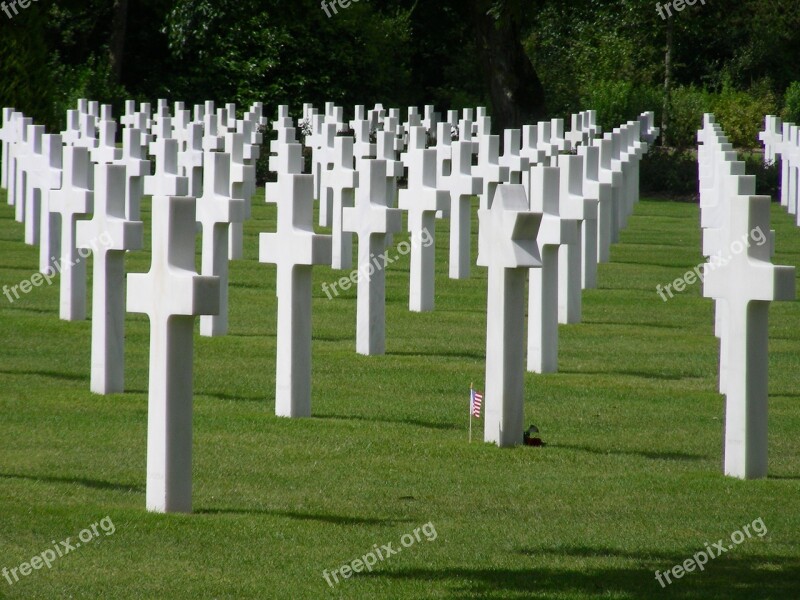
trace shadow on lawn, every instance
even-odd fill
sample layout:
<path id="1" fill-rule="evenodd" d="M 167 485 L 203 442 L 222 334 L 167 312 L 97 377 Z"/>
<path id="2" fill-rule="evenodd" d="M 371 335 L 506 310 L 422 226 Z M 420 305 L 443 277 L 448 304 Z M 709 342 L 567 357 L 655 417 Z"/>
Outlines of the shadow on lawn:
<path id="1" fill-rule="evenodd" d="M 704 375 L 667 374 L 661 373 L 642 371 L 620 369 L 598 370 L 593 371 L 589 370 L 579 370 L 559 369 L 558 373 L 577 375 L 623 375 L 631 377 L 669 381 L 679 381 L 685 379 L 694 379 L 700 377 Z"/>
<path id="2" fill-rule="evenodd" d="M 367 422 L 372 423 L 382 423 L 406 425 L 441 430 L 456 430 L 464 428 L 458 425 L 450 423 L 438 423 L 416 419 L 407 418 L 401 419 L 391 419 L 353 415 L 314 415 L 312 419 L 339 420 L 350 420 Z"/>
<path id="3" fill-rule="evenodd" d="M 397 571 L 374 571 L 363 576 L 393 580 L 410 580 L 443 584 L 450 590 L 450 598 L 487 597 L 502 599 L 569 597 L 595 598 L 619 597 L 643 599 L 674 598 L 686 600 L 716 599 L 723 600 L 786 600 L 797 597 L 800 581 L 800 558 L 753 556 L 738 557 L 726 555 L 710 561 L 703 572 L 695 571 L 687 574 L 662 588 L 655 577 L 655 569 L 663 572 L 684 561 L 699 550 L 688 550 L 682 554 L 650 553 L 644 555 L 601 548 L 578 547 L 574 548 L 548 548 L 524 550 L 519 553 L 534 558 L 546 555 L 561 563 L 570 558 L 578 558 L 583 565 L 572 568 L 493 569 L 489 568 L 404 569 Z M 635 567 L 605 566 L 599 564 L 603 559 L 618 562 L 620 558 L 637 562 Z"/>
<path id="4" fill-rule="evenodd" d="M 377 518 L 349 517 L 349 516 L 303 513 L 296 511 L 287 511 L 263 509 L 231 508 L 207 508 L 194 510 L 195 514 L 251 515 L 274 516 L 306 521 L 313 521 L 338 525 L 392 525 L 412 522 L 411 519 Z"/>
<path id="5" fill-rule="evenodd" d="M 85 374 L 79 374 L 61 373 L 53 371 L 37 370 L 0 370 L 1 374 L 15 375 L 48 377 L 68 381 L 88 381 L 88 376 Z"/>
<path id="6" fill-rule="evenodd" d="M 546 448 L 575 450 L 603 456 L 614 455 L 641 457 L 653 460 L 684 461 L 688 462 L 705 460 L 711 458 L 703 455 L 692 454 L 681 452 L 661 452 L 638 450 L 626 450 L 611 448 L 598 448 L 582 445 L 575 445 L 556 443 L 548 443 Z"/>
<path id="7" fill-rule="evenodd" d="M 29 481 L 62 484 L 77 484 L 92 489 L 110 490 L 131 493 L 144 493 L 144 487 L 140 485 L 128 485 L 99 480 L 77 477 L 58 477 L 42 475 L 26 475 L 10 473 L 0 473 L 0 479 L 21 479 Z"/>
<path id="8" fill-rule="evenodd" d="M 592 325 L 609 325 L 631 327 L 631 328 L 648 327 L 662 329 L 680 330 L 685 329 L 685 326 L 667 323 L 644 322 L 622 321 L 613 321 L 589 319 L 584 318 L 582 321 L 583 324 Z"/>
<path id="9" fill-rule="evenodd" d="M 422 350 L 406 351 L 400 350 L 398 351 L 387 351 L 386 356 L 427 357 L 438 357 L 459 358 L 483 361 L 486 353 L 477 351 L 473 352 L 440 350 Z"/>

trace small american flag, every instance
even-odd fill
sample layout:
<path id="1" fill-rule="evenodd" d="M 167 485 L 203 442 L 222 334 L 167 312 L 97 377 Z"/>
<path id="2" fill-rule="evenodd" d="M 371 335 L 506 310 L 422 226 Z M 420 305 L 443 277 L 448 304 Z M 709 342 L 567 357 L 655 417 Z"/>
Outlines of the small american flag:
<path id="1" fill-rule="evenodd" d="M 480 418 L 483 395 L 479 392 L 473 389 L 470 390 L 471 398 L 471 407 L 472 415 L 477 418 Z"/>

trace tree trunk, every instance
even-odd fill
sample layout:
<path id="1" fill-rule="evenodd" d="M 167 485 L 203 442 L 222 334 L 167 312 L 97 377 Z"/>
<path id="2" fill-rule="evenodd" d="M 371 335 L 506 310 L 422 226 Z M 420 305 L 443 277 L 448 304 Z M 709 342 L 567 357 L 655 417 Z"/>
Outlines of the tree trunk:
<path id="1" fill-rule="evenodd" d="M 128 0 L 114 0 L 111 36 L 109 47 L 109 59 L 111 75 L 111 83 L 118 84 L 121 82 L 123 59 L 127 25 L 128 5 Z"/>
<path id="2" fill-rule="evenodd" d="M 505 3 L 499 10 L 499 15 L 490 11 L 491 3 L 484 0 L 475 0 L 471 2 L 477 37 L 477 45 L 481 61 L 485 83 L 492 103 L 493 129 L 498 132 L 508 128 L 518 128 L 526 124 L 532 124 L 546 116 L 544 90 L 532 64 L 523 47 L 519 25 L 510 3 Z"/>
<path id="3" fill-rule="evenodd" d="M 671 109 L 672 64 L 672 56 L 674 44 L 673 36 L 674 34 L 674 28 L 673 19 L 670 17 L 667 21 L 666 37 L 665 62 L 664 94 L 662 112 L 661 135 L 661 140 L 662 146 L 668 146 L 668 130 L 670 118 L 669 113 Z"/>

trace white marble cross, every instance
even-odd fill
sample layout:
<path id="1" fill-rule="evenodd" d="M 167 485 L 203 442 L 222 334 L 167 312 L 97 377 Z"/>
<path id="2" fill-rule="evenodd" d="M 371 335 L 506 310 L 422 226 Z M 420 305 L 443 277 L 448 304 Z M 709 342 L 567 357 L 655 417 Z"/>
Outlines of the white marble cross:
<path id="1" fill-rule="evenodd" d="M 343 208 L 343 230 L 358 234 L 357 332 L 356 350 L 360 355 L 379 355 L 385 353 L 385 265 L 380 258 L 386 247 L 386 234 L 402 230 L 402 210 L 388 207 L 386 160 L 370 159 L 364 161 L 358 174 L 359 184 L 355 199 L 355 206 Z"/>
<path id="2" fill-rule="evenodd" d="M 449 193 L 450 197 L 449 275 L 450 279 L 466 279 L 470 277 L 471 257 L 471 245 L 472 197 L 480 194 L 483 189 L 483 182 L 481 178 L 472 175 L 472 141 L 459 141 L 452 144 L 451 173 L 441 179 L 440 187 Z"/>
<path id="3" fill-rule="evenodd" d="M 149 160 L 145 160 L 144 147 L 142 141 L 142 132 L 134 128 L 126 128 L 123 132 L 123 138 L 122 157 L 115 163 L 125 166 L 127 183 L 126 182 L 125 212 L 126 218 L 130 221 L 138 221 L 140 217 L 140 210 L 141 200 L 144 193 L 144 178 L 150 174 L 151 164 Z"/>
<path id="4" fill-rule="evenodd" d="M 508 182 L 510 177 L 509 168 L 500 165 L 500 137 L 492 134 L 481 137 L 478 164 L 472 170 L 473 174 L 483 179 L 483 189 L 480 195 L 480 207 L 486 209 L 491 207 L 491 201 L 499 184 Z"/>
<path id="5" fill-rule="evenodd" d="M 333 190 L 328 184 L 328 178 L 332 171 L 335 158 L 336 123 L 327 122 L 322 125 L 321 145 L 314 150 L 315 154 L 314 158 L 317 162 L 319 167 L 319 227 L 333 227 Z"/>
<path id="6" fill-rule="evenodd" d="M 765 115 L 765 130 L 759 133 L 759 138 L 765 146 L 764 158 L 764 163 L 768 165 L 774 163 L 779 155 L 778 148 L 782 141 L 782 119 L 773 115 Z"/>
<path id="7" fill-rule="evenodd" d="M 620 229 L 619 210 L 623 202 L 622 195 L 622 191 L 624 180 L 622 173 L 613 168 L 613 140 L 604 138 L 595 140 L 594 145 L 599 147 L 600 153 L 599 173 L 600 177 L 600 182 L 611 185 L 612 189 L 611 207 L 610 236 L 611 243 L 615 243 L 619 241 Z"/>
<path id="8" fill-rule="evenodd" d="M 63 148 L 62 140 L 60 135 L 46 134 L 42 138 L 42 158 L 38 175 L 40 189 L 39 196 L 40 200 L 39 261 L 39 271 L 44 274 L 50 273 L 56 265 L 57 259 L 56 255 L 61 245 L 61 232 L 57 216 L 50 211 L 50 192 L 61 188 L 63 176 L 62 172 Z"/>
<path id="9" fill-rule="evenodd" d="M 144 177 L 144 194 L 163 197 L 176 196 L 185 196 L 188 192 L 188 182 L 187 178 L 179 175 L 178 154 L 178 140 L 161 138 L 150 144 L 150 154 L 155 157 L 155 174 Z"/>
<path id="10" fill-rule="evenodd" d="M 441 187 L 444 183 L 447 177 L 450 176 L 452 169 L 452 160 L 453 144 L 452 140 L 451 127 L 449 123 L 438 123 L 436 135 L 437 167 L 437 184 Z"/>
<path id="11" fill-rule="evenodd" d="M 86 316 L 86 262 L 78 257 L 76 239 L 76 219 L 91 214 L 93 206 L 93 174 L 88 149 L 66 145 L 63 151 L 63 179 L 61 188 L 49 191 L 49 211 L 60 216 L 61 235 L 60 270 L 60 290 L 59 313 L 61 319 L 68 321 L 84 320 Z"/>
<path id="12" fill-rule="evenodd" d="M 559 251 L 559 323 L 568 324 L 581 322 L 582 313 L 582 284 L 585 270 L 589 269 L 596 273 L 597 265 L 596 251 L 597 221 L 597 203 L 585 197 L 583 191 L 583 157 L 574 155 L 558 155 L 558 165 L 560 172 L 560 215 L 564 218 L 577 221 L 579 233 L 574 243 L 562 245 Z"/>
<path id="13" fill-rule="evenodd" d="M 66 117 L 66 130 L 61 132 L 62 138 L 65 145 L 75 145 L 79 140 L 81 136 L 80 121 L 80 113 L 76 110 L 68 110 Z"/>
<path id="14" fill-rule="evenodd" d="M 243 222 L 251 218 L 251 200 L 256 188 L 256 169 L 255 164 L 249 164 L 245 159 L 245 152 L 250 146 L 244 133 L 238 133 L 228 132 L 225 136 L 225 152 L 230 155 L 229 197 L 242 200 L 242 218 L 229 224 L 228 250 L 228 256 L 230 260 L 241 259 L 244 253 L 244 241 Z"/>
<path id="15" fill-rule="evenodd" d="M 157 197 L 153 199 L 152 222 L 152 263 L 149 273 L 128 274 L 128 312 L 149 314 L 150 334 L 146 507 L 150 512 L 192 512 L 192 470 L 193 332 L 194 316 L 214 314 L 219 310 L 219 280 L 214 277 L 199 276 L 195 271 L 195 254 L 196 216 L 195 199 L 190 197 Z"/>
<path id="16" fill-rule="evenodd" d="M 185 138 L 185 148 L 179 152 L 178 158 L 180 169 L 180 173 L 188 179 L 188 195 L 197 198 L 202 192 L 203 168 L 203 125 L 200 123 L 191 123 L 187 126 Z"/>
<path id="17" fill-rule="evenodd" d="M 98 142 L 97 137 L 97 122 L 94 115 L 85 113 L 80 115 L 80 137 L 72 144 L 78 146 L 85 147 L 91 150 L 97 147 Z"/>
<path id="18" fill-rule="evenodd" d="M 435 213 L 448 207 L 449 192 L 436 188 L 436 149 L 426 149 L 408 153 L 408 165 L 409 172 L 407 188 L 399 191 L 399 208 L 408 211 L 408 230 L 411 236 L 409 309 L 414 312 L 425 312 L 434 310 L 435 268 Z M 424 128 L 419 127 L 414 129 L 424 131 Z"/>
<path id="19" fill-rule="evenodd" d="M 522 141 L 521 130 L 517 129 L 507 129 L 504 133 L 504 146 L 503 153 L 498 162 L 503 167 L 509 168 L 509 182 L 516 184 L 525 184 L 524 178 L 529 175 L 530 169 L 530 162 L 529 158 L 522 156 L 521 153 Z"/>
<path id="20" fill-rule="evenodd" d="M 579 155 L 584 158 L 584 191 L 585 197 L 596 201 L 598 206 L 597 227 L 597 237 L 596 254 L 598 262 L 608 262 L 610 258 L 611 237 L 612 201 L 613 190 L 611 183 L 604 183 L 600 181 L 600 150 L 598 146 L 592 145 L 580 145 L 578 149 Z M 596 288 L 596 269 L 584 272 L 584 288 Z"/>
<path id="21" fill-rule="evenodd" d="M 281 194 L 280 178 L 281 174 L 302 174 L 303 168 L 303 160 L 302 153 L 291 149 L 294 146 L 298 146 L 296 139 L 296 130 L 290 127 L 278 130 L 278 139 L 270 141 L 270 156 L 268 160 L 268 170 L 278 174 L 278 181 L 265 183 L 265 203 L 276 203 Z"/>
<path id="22" fill-rule="evenodd" d="M 706 267 L 704 295 L 724 302 L 726 306 L 726 330 L 722 337 L 722 343 L 728 345 L 727 354 L 728 363 L 726 393 L 724 470 L 726 475 L 744 479 L 761 478 L 767 476 L 768 326 L 768 309 L 770 301 L 795 300 L 795 267 L 777 266 L 770 264 L 770 244 L 753 244 L 755 230 L 760 229 L 762 233 L 769 232 L 770 198 L 759 196 L 731 196 L 727 199 L 731 204 L 728 219 L 723 228 L 724 248 L 732 254 L 712 268 Z"/>
<path id="23" fill-rule="evenodd" d="M 484 440 L 505 447 L 521 444 L 523 440 L 524 402 L 523 396 L 525 371 L 524 358 L 525 279 L 529 269 L 542 267 L 536 240 L 542 216 L 529 209 L 527 196 L 522 185 L 500 185 L 489 209 L 483 208 L 479 210 L 480 227 L 487 233 L 479 247 L 478 265 L 488 267 L 487 323 Z"/>
<path id="24" fill-rule="evenodd" d="M 565 245 L 575 244 L 578 240 L 578 225 L 576 221 L 565 218 L 561 213 L 561 174 L 558 168 L 539 165 L 531 168 L 531 189 L 529 201 L 531 210 L 543 215 L 537 237 L 537 243 L 541 258 L 541 268 L 533 268 L 530 272 L 528 320 L 528 346 L 527 367 L 528 371 L 539 373 L 557 372 L 558 368 L 558 356 L 559 334 L 558 330 L 559 304 L 559 249 Z"/>
<path id="25" fill-rule="evenodd" d="M 132 127 L 134 123 L 136 111 L 136 104 L 135 100 L 126 100 L 124 104 L 124 113 L 120 120 L 121 125 L 125 128 Z"/>
<path id="26" fill-rule="evenodd" d="M 223 146 L 223 141 L 219 133 L 217 116 L 212 112 L 207 112 L 204 117 L 204 130 L 202 146 L 204 152 L 211 151 L 220 151 Z"/>
<path id="27" fill-rule="evenodd" d="M 508 167 L 499 165 L 500 141 L 497 135 L 486 135 L 480 138 L 478 157 L 478 164 L 472 168 L 472 174 L 482 179 L 483 189 L 480 195 L 480 208 L 485 209 L 491 208 L 491 201 L 499 184 L 508 182 L 510 175 Z M 483 235 L 479 227 L 478 236 L 480 240 Z"/>
<path id="28" fill-rule="evenodd" d="M 25 218 L 25 244 L 36 245 L 40 243 L 41 220 L 42 216 L 42 205 L 41 198 L 44 185 L 43 174 L 48 168 L 47 162 L 43 154 L 43 138 L 45 130 L 44 126 L 31 124 L 27 126 L 26 151 L 22 158 L 22 168 L 24 172 L 25 192 Z"/>
<path id="29" fill-rule="evenodd" d="M 528 159 L 531 166 L 536 165 L 545 164 L 548 158 L 545 151 L 540 149 L 538 145 L 538 127 L 535 125 L 525 125 L 522 129 L 522 141 L 520 151 L 520 156 Z M 527 178 L 523 177 L 523 184 L 525 184 Z"/>
<path id="30" fill-rule="evenodd" d="M 10 188 L 9 193 L 14 197 L 15 215 L 16 222 L 24 223 L 26 219 L 27 177 L 28 164 L 31 151 L 31 144 L 28 138 L 28 128 L 33 124 L 31 118 L 25 117 L 21 115 L 15 120 L 16 130 L 16 137 L 17 141 L 14 152 L 14 183 L 13 188 Z"/>
<path id="31" fill-rule="evenodd" d="M 2 164 L 0 164 L 0 185 L 4 189 L 8 190 L 9 186 L 9 165 L 12 163 L 10 149 L 12 143 L 16 143 L 13 134 L 12 118 L 15 110 L 9 106 L 2 109 L 2 124 L 0 124 L 0 141 L 2 144 Z M 8 202 L 11 203 L 11 197 L 9 194 Z"/>
<path id="32" fill-rule="evenodd" d="M 370 123 L 366 120 L 355 120 L 353 127 L 355 137 L 354 150 L 355 163 L 356 168 L 360 170 L 360 163 L 364 160 L 375 156 L 376 152 L 376 144 L 370 142 Z"/>
<path id="33" fill-rule="evenodd" d="M 125 253 L 129 251 L 142 249 L 143 240 L 143 222 L 126 220 L 125 194 L 126 188 L 125 167 L 120 165 L 99 164 L 94 166 L 94 212 L 91 220 L 78 222 L 76 226 L 76 247 L 91 250 L 93 255 L 92 308 L 91 391 L 98 394 L 110 394 L 124 391 Z"/>
<path id="34" fill-rule="evenodd" d="M 240 198 L 231 198 L 230 179 L 231 158 L 229 153 L 206 152 L 204 158 L 204 173 L 203 194 L 196 201 L 197 220 L 202 226 L 202 260 L 201 275 L 217 277 L 219 284 L 219 304 L 217 314 L 200 316 L 200 335 L 209 337 L 225 335 L 228 329 L 228 243 L 229 225 L 233 222 L 241 222 L 244 217 L 244 200 Z"/>
<path id="35" fill-rule="evenodd" d="M 280 174 L 281 193 L 277 200 L 278 208 L 277 232 L 260 234 L 260 262 L 277 264 L 277 291 L 278 301 L 275 411 L 277 416 L 290 417 L 305 417 L 311 415 L 311 323 L 312 271 L 313 265 L 328 265 L 331 261 L 331 237 L 315 234 L 313 230 L 313 179 L 312 175 Z M 299 154 L 301 147 L 297 144 L 290 147 L 289 153 Z"/>
<path id="36" fill-rule="evenodd" d="M 97 146 L 91 149 L 91 160 L 95 163 L 116 164 L 122 158 L 122 150 L 116 147 L 116 137 L 117 123 L 113 120 L 107 120 L 105 121 L 100 121 L 99 130 L 99 142 Z"/>
<path id="37" fill-rule="evenodd" d="M 331 210 L 332 242 L 332 255 L 331 266 L 335 269 L 352 269 L 352 234 L 343 230 L 343 209 L 354 205 L 355 190 L 359 184 L 359 173 L 352 166 L 354 162 L 354 138 L 336 136 L 334 140 L 334 145 L 332 169 L 325 174 L 323 196 L 330 195 L 332 201 Z"/>

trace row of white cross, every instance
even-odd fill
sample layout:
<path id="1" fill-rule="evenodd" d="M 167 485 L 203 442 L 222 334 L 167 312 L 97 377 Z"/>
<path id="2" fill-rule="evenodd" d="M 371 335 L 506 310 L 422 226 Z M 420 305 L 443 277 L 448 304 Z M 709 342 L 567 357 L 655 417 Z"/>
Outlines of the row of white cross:
<path id="1" fill-rule="evenodd" d="M 769 302 L 795 299 L 795 268 L 770 264 L 774 248 L 774 232 L 770 231 L 770 197 L 755 195 L 755 178 L 745 174 L 745 163 L 737 160 L 737 155 L 712 114 L 704 116 L 704 128 L 698 132 L 698 150 L 701 220 L 703 232 L 703 254 L 710 259 L 704 271 L 704 295 L 715 299 L 715 333 L 720 339 L 720 368 L 719 391 L 726 395 L 724 457 L 724 471 L 726 475 L 744 479 L 761 478 L 767 476 L 768 318 Z"/>
<path id="2" fill-rule="evenodd" d="M 25 223 L 26 243 L 40 245 L 40 271 L 47 273 L 61 272 L 60 317 L 69 321 L 86 318 L 86 264 L 76 255 L 85 248 L 94 254 L 92 325 L 91 390 L 102 395 L 124 390 L 124 314 L 126 309 L 124 253 L 142 248 L 143 224 L 138 218 L 142 194 L 152 194 L 152 266 L 149 273 L 128 275 L 127 311 L 148 313 L 151 324 L 151 341 L 148 424 L 148 509 L 159 511 L 185 511 L 191 508 L 191 478 L 185 467 L 191 464 L 192 338 L 194 316 L 201 315 L 201 334 L 218 335 L 227 329 L 227 268 L 229 254 L 241 254 L 241 248 L 227 244 L 229 226 L 242 222 L 255 187 L 255 164 L 263 121 L 258 104 L 239 121 L 230 117 L 231 107 L 215 113 L 211 103 L 195 108 L 195 120 L 178 104 L 174 122 L 163 102 L 151 120 L 148 104 L 135 111 L 133 103 L 127 104 L 121 150 L 116 147 L 116 124 L 108 107 L 82 101 L 68 116 L 68 129 L 61 135 L 48 135 L 21 113 L 4 108 L 1 134 L 3 146 L 2 180 L 18 220 Z M 203 226 L 202 276 L 194 272 L 196 224 Z M 154 173 L 146 155 L 155 157 Z"/>
<path id="3" fill-rule="evenodd" d="M 491 209 L 493 198 L 514 189 L 549 222 L 538 244 L 553 256 L 546 271 L 553 285 L 540 284 L 542 300 L 532 293 L 531 304 L 549 317 L 531 321 L 532 371 L 555 370 L 557 355 L 557 322 L 580 319 L 580 289 L 592 285 L 598 257 L 603 261 L 638 196 L 638 160 L 643 150 L 638 138 L 657 135 L 649 113 L 600 139 L 593 112 L 573 116 L 573 131 L 565 133 L 559 120 L 505 133 L 505 154 L 499 155 L 499 137 L 489 135 L 490 119 L 479 108 L 477 123 L 467 110 L 457 125 L 441 123 L 430 109 L 422 119 L 412 109 L 404 125 L 397 125 L 399 111 L 376 108 L 368 114 L 358 107 L 350 126 L 354 136 L 340 137 L 343 110 L 329 104 L 324 119 L 306 104 L 300 126 L 315 125 L 305 140 L 313 155 L 314 173 L 303 175 L 302 149 L 284 106 L 273 125 L 278 137 L 271 145 L 270 169 L 279 175 L 275 184 L 267 184 L 266 199 L 278 203 L 278 232 L 260 236 L 260 261 L 278 264 L 278 327 L 276 414 L 291 417 L 311 414 L 311 268 L 315 263 L 349 268 L 349 233 L 359 235 L 359 268 L 386 249 L 388 236 L 401 227 L 401 209 L 406 209 L 412 238 L 411 310 L 433 309 L 433 255 L 420 243 L 423 230 L 433 236 L 434 215 L 451 216 L 456 244 L 451 244 L 451 277 L 469 276 L 470 196 L 479 194 L 483 211 Z M 230 106 L 215 112 L 212 103 L 195 107 L 193 120 L 179 103 L 172 117 L 163 101 L 151 118 L 149 105 L 126 104 L 122 150 L 116 148 L 111 109 L 83 101 L 68 117 L 69 128 L 62 136 L 49 136 L 12 108 L 3 111 L 3 180 L 20 221 L 26 223 L 26 241 L 41 244 L 42 270 L 53 267 L 54 231 L 61 232 L 62 255 L 75 257 L 76 249 L 91 248 L 95 255 L 92 361 L 92 390 L 101 394 L 123 390 L 124 253 L 142 247 L 139 205 L 143 192 L 152 195 L 153 264 L 149 273 L 128 275 L 127 311 L 148 313 L 151 322 L 147 507 L 157 511 L 190 511 L 192 318 L 201 314 L 201 333 L 214 336 L 225 332 L 227 260 L 237 249 L 228 247 L 228 227 L 243 220 L 254 186 L 253 162 L 258 158 L 259 130 L 266 124 L 257 105 L 238 122 Z M 383 353 L 385 294 L 382 268 L 359 280 L 357 351 L 366 354 Z M 61 318 L 84 318 L 86 280 L 79 262 L 62 260 Z M 314 234 L 312 218 L 315 194 L 333 230 L 332 237 Z M 203 225 L 203 275 L 194 272 L 195 222 Z M 522 435 L 503 434 L 487 420 L 487 439 L 502 444 L 518 443 Z M 408 169 L 408 187 L 397 190 L 404 168 Z M 484 248 L 488 227 L 481 227 L 479 244 Z M 560 269 L 556 259 L 562 245 L 565 258 Z M 146 147 L 156 163 L 153 175 L 147 157 Z M 578 142 L 580 156 L 565 155 Z"/>
<path id="4" fill-rule="evenodd" d="M 783 123 L 779 117 L 768 114 L 765 118 L 765 129 L 758 135 L 765 148 L 764 159 L 765 164 L 773 164 L 780 160 L 780 197 L 781 205 L 787 208 L 788 212 L 796 217 L 796 225 L 800 226 L 800 211 L 797 207 L 800 203 L 800 127 L 792 123 Z"/>
<path id="5" fill-rule="evenodd" d="M 643 126 L 650 140 L 657 136 L 650 112 L 598 139 L 598 127 L 589 125 L 574 155 L 560 125 L 549 122 L 505 132 L 505 153 L 500 157 L 499 136 L 491 136 L 489 117 L 481 115 L 478 135 L 467 110 L 461 119 L 452 111 L 443 124 L 427 109 L 425 119 L 437 126 L 435 137 L 412 108 L 407 122 L 399 126 L 397 111 L 355 109 L 357 118 L 349 123 L 354 137 L 335 135 L 345 127 L 342 108 L 329 105 L 321 115 L 306 105 L 300 125 L 312 154 L 312 174 L 302 174 L 301 147 L 286 107 L 280 107 L 276 122 L 277 140 L 272 142 L 271 170 L 278 172 L 278 182 L 267 186 L 267 199 L 278 202 L 278 232 L 261 236 L 261 261 L 278 263 L 278 349 L 276 383 L 276 413 L 283 416 L 311 415 L 311 267 L 317 265 L 351 268 L 351 233 L 358 234 L 358 272 L 371 274 L 357 279 L 357 351 L 364 354 L 383 354 L 385 346 L 385 274 L 369 263 L 386 248 L 387 237 L 401 228 L 401 215 L 394 203 L 407 213 L 407 227 L 411 237 L 409 308 L 416 311 L 434 310 L 434 244 L 422 245 L 425 235 L 432 241 L 436 214 L 450 217 L 450 277 L 469 277 L 471 197 L 480 196 L 479 257 L 488 262 L 492 249 L 509 244 L 517 232 L 512 229 L 494 229 L 489 222 L 494 198 L 524 197 L 526 209 L 539 215 L 532 239 L 543 259 L 528 267 L 531 280 L 528 346 L 528 371 L 544 372 L 557 370 L 558 324 L 581 321 L 581 289 L 595 285 L 598 260 L 608 260 L 610 244 L 617 239 L 638 197 L 638 162 L 647 148 L 641 141 Z M 524 340 L 524 310 L 510 317 L 511 327 L 495 323 L 505 314 L 501 306 L 488 308 L 486 440 L 502 445 L 519 444 L 522 438 L 521 391 L 495 382 L 512 371 L 520 383 L 525 369 L 525 346 L 516 351 L 514 339 L 497 341 L 503 347 L 491 348 L 493 336 L 504 332 L 518 340 Z M 319 198 L 321 224 L 332 227 L 331 237 L 314 234 L 312 210 L 315 194 Z M 522 369 L 499 367 L 494 360 L 522 361 Z M 407 168 L 407 186 L 397 191 L 397 180 Z M 490 300 L 507 289 L 490 284 Z M 593 123 L 589 113 L 574 122 Z M 375 131 L 374 143 L 366 134 Z"/>

